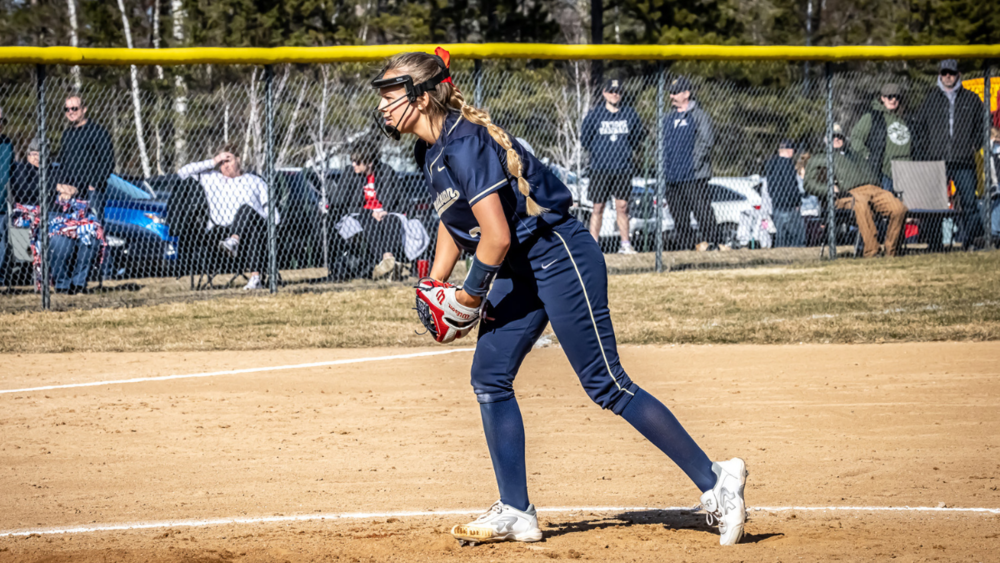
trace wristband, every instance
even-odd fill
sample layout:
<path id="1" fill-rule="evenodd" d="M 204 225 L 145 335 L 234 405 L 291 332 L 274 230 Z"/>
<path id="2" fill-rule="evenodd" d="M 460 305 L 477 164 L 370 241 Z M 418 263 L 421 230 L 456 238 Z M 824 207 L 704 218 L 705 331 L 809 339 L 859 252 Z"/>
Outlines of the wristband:
<path id="1" fill-rule="evenodd" d="M 466 293 L 473 296 L 482 297 L 488 293 L 491 284 L 500 268 L 500 265 L 487 265 L 480 261 L 477 256 L 474 256 L 468 273 L 462 288 Z"/>

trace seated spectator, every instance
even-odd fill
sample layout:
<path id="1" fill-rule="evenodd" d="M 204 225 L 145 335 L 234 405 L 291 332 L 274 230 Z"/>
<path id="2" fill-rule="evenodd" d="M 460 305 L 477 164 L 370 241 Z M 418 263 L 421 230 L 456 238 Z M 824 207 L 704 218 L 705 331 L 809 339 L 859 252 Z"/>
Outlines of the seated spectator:
<path id="1" fill-rule="evenodd" d="M 214 158 L 189 164 L 181 168 L 177 173 L 181 178 L 196 177 L 204 189 L 209 206 L 210 219 L 206 228 L 210 230 L 221 229 L 223 236 L 219 243 L 220 249 L 234 257 L 245 254 L 247 267 L 251 272 L 248 283 L 243 287 L 244 291 L 262 288 L 260 272 L 264 270 L 266 260 L 268 187 L 261 178 L 251 173 L 244 173 L 239 158 L 234 155 L 232 147 L 225 145 L 216 152 Z M 275 209 L 275 224 L 280 222 L 279 214 Z"/>
<path id="2" fill-rule="evenodd" d="M 66 184 L 57 184 L 57 196 L 50 214 L 48 227 L 50 262 L 56 293 L 76 294 L 86 292 L 87 277 L 94 258 L 100 253 L 103 262 L 103 248 L 105 244 L 103 230 L 95 215 L 89 209 L 87 201 L 76 198 L 78 191 L 74 186 Z"/>
<path id="3" fill-rule="evenodd" d="M 795 150 L 792 141 L 784 140 L 779 143 L 777 154 L 765 162 L 765 172 L 767 187 L 772 203 L 772 216 L 776 230 L 775 247 L 802 247 L 805 243 L 805 225 L 801 213 L 801 195 L 793 158 Z"/>
<path id="4" fill-rule="evenodd" d="M 885 256 L 894 256 L 907 211 L 905 205 L 893 195 L 879 186 L 880 178 L 868 163 L 851 149 L 839 126 L 835 126 L 833 138 L 834 160 L 834 204 L 837 209 L 850 209 L 854 211 L 856 222 L 864 244 L 864 258 L 875 257 L 879 250 L 876 228 L 872 213 L 887 216 L 889 221 L 885 239 Z M 828 187 L 827 162 L 824 154 L 820 153 L 812 157 L 807 164 L 805 179 L 806 191 L 816 196 L 827 205 Z"/>
<path id="5" fill-rule="evenodd" d="M 360 189 L 354 196 L 361 205 L 357 216 L 368 251 L 368 263 L 372 270 L 372 279 L 379 279 L 393 272 L 395 268 L 397 257 L 402 255 L 402 245 L 401 222 L 387 219 L 390 213 L 400 213 L 404 202 L 399 177 L 392 168 L 382 163 L 379 159 L 376 146 L 357 147 L 352 151 L 351 158 L 354 173 L 360 177 Z"/>
<path id="6" fill-rule="evenodd" d="M 10 185 L 10 199 L 13 204 L 19 204 L 29 206 L 38 206 L 40 201 L 39 193 L 40 141 L 35 139 L 30 142 L 25 162 L 18 162 L 14 164 L 11 174 Z M 50 198 L 55 198 L 57 194 L 52 190 L 54 183 L 53 173 L 46 176 L 50 186 L 49 194 Z"/>

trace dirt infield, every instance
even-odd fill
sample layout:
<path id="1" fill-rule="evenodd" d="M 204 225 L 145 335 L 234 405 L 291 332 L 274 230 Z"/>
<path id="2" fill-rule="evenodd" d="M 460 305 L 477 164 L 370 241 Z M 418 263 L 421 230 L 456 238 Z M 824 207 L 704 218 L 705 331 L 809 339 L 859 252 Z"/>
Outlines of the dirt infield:
<path id="1" fill-rule="evenodd" d="M 532 501 L 540 508 L 577 508 L 540 514 L 546 539 L 538 544 L 460 547 L 444 532 L 467 515 L 405 516 L 394 512 L 483 511 L 497 496 L 474 397 L 468 385 L 470 353 L 86 387 L 0 393 L 0 534 L 20 533 L 0 538 L 0 561 L 292 561 L 542 561 L 559 558 L 604 561 L 779 561 L 800 560 L 1000 561 L 1000 514 L 950 511 L 805 510 L 826 507 L 889 507 L 1000 508 L 1000 343 L 907 343 L 878 345 L 660 346 L 623 347 L 623 363 L 634 379 L 670 406 L 712 458 L 745 457 L 750 471 L 747 498 L 751 513 L 746 544 L 724 549 L 700 516 L 670 508 L 695 505 L 699 494 L 678 469 L 619 418 L 589 403 L 559 348 L 536 349 L 525 362 L 517 386 L 528 435 L 528 470 Z M 0 356 L 0 390 L 221 371 L 441 350 L 396 349 L 148 353 Z M 54 529 L 154 522 L 150 528 L 51 534 Z M 243 523 L 199 524 L 192 520 L 247 518 Z M 652 507 L 645 509 L 596 510 L 579 507 Z M 332 514 L 373 513 L 334 519 Z"/>

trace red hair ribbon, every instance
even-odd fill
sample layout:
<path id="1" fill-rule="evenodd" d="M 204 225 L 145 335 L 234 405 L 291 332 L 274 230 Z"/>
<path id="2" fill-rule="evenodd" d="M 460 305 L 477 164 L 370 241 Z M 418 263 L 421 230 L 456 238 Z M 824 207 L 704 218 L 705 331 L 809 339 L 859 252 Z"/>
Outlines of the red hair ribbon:
<path id="1" fill-rule="evenodd" d="M 446 68 L 450 70 L 450 53 L 441 47 L 437 47 L 435 50 L 435 54 L 443 61 Z M 455 86 L 450 76 L 441 82 L 443 83 L 450 83 L 454 88 Z"/>

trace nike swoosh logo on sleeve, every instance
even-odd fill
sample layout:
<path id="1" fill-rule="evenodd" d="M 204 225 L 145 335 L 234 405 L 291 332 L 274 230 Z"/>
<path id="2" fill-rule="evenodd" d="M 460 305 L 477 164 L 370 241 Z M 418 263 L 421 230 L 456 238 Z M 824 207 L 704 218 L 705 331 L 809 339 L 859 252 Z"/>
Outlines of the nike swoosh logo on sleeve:
<path id="1" fill-rule="evenodd" d="M 541 269 L 546 269 L 551 266 L 559 260 L 558 258 L 549 263 L 541 266 Z"/>
<path id="2" fill-rule="evenodd" d="M 445 167 L 443 166 L 437 168 L 437 171 L 440 172 L 445 170 Z"/>

